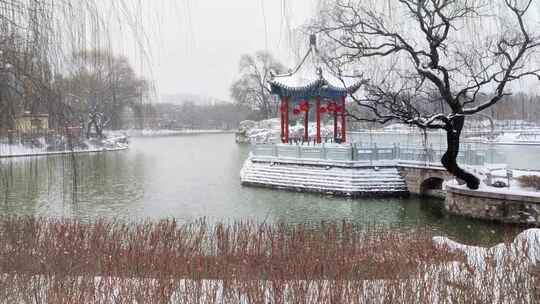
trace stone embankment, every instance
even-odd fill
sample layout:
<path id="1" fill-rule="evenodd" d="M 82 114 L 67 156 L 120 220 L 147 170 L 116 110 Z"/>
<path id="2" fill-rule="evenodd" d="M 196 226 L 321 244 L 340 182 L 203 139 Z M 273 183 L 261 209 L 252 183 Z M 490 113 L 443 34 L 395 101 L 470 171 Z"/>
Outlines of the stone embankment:
<path id="1" fill-rule="evenodd" d="M 451 214 L 473 218 L 507 223 L 540 226 L 540 193 L 532 191 L 518 191 L 511 188 L 501 189 L 484 185 L 478 190 L 470 190 L 454 181 L 452 176 L 440 166 L 399 161 L 381 161 L 373 163 L 358 161 L 327 159 L 261 156 L 251 156 L 246 160 L 240 174 L 241 184 L 248 186 L 252 186 L 353 197 L 372 196 L 406 196 L 410 194 L 445 197 L 445 209 Z"/>
<path id="2" fill-rule="evenodd" d="M 448 213 L 472 218 L 495 221 L 504 223 L 525 224 L 540 226 L 540 193 L 511 191 L 489 187 L 482 187 L 478 190 L 469 190 L 465 186 L 459 185 L 454 182 L 448 182 L 446 185 L 446 195 L 445 208 Z"/>

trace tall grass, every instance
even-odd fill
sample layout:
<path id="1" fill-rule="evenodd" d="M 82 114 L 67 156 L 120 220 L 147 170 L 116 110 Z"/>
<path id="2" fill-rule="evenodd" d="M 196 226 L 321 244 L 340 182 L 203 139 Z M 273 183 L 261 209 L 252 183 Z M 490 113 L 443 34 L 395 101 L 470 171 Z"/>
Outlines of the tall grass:
<path id="1" fill-rule="evenodd" d="M 61 220 L 11 217 L 0 220 L 0 303 L 287 303 L 483 303 L 504 300 L 500 303 L 534 303 L 538 298 L 538 276 L 522 260 L 505 263 L 504 275 L 500 275 L 500 268 L 492 267 L 481 271 L 467 265 L 463 257 L 434 247 L 431 240 L 431 234 L 426 230 L 398 232 L 375 227 L 357 229 L 349 223 L 323 223 L 317 230 L 301 225 L 257 224 L 250 222 L 211 225 L 202 220 L 189 224 L 181 225 L 172 220 L 131 224 L 98 220 L 88 223 L 75 220 Z"/>

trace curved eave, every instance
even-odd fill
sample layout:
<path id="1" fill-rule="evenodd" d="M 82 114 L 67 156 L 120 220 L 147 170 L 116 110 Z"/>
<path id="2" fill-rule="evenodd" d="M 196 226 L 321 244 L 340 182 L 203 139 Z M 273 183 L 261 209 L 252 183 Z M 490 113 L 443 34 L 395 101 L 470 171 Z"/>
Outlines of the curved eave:
<path id="1" fill-rule="evenodd" d="M 291 87 L 277 81 L 270 81 L 271 93 L 283 97 L 289 97 L 299 99 L 308 99 L 319 96 L 325 98 L 332 98 L 343 97 L 349 94 L 355 93 L 361 86 L 363 82 L 358 82 L 349 87 L 337 87 L 330 84 L 324 79 L 320 79 L 310 83 L 305 86 L 297 87 Z"/>

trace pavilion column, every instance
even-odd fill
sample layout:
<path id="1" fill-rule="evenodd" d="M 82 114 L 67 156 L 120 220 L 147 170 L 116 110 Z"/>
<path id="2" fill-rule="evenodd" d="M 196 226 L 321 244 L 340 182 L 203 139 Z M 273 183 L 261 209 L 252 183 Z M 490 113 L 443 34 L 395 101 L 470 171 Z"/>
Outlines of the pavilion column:
<path id="1" fill-rule="evenodd" d="M 307 108 L 305 112 L 304 123 L 304 141 L 307 142 L 309 141 L 309 129 L 308 131 L 309 123 L 309 101 L 307 104 Z"/>
<path id="2" fill-rule="evenodd" d="M 286 97 L 282 96 L 281 98 L 280 113 L 280 125 L 281 127 L 280 138 L 283 144 L 284 142 L 285 144 L 285 103 Z"/>
<path id="3" fill-rule="evenodd" d="M 288 143 L 289 141 L 289 99 L 288 97 L 284 97 L 285 108 L 284 119 L 284 143 Z"/>
<path id="4" fill-rule="evenodd" d="M 342 105 L 341 106 L 342 111 L 341 112 L 341 142 L 344 143 L 346 142 L 346 97 L 344 96 L 342 96 L 341 101 Z"/>
<path id="5" fill-rule="evenodd" d="M 316 99 L 316 143 L 321 143 L 321 121 L 320 104 L 320 100 L 321 100 L 320 96 L 317 96 Z"/>
<path id="6" fill-rule="evenodd" d="M 337 115 L 337 111 L 335 108 L 333 113 L 334 117 L 334 133 L 333 135 L 334 141 L 335 143 L 338 137 L 338 124 Z M 336 103 L 335 101 L 332 102 Z M 337 109 L 337 106 L 336 107 Z"/>

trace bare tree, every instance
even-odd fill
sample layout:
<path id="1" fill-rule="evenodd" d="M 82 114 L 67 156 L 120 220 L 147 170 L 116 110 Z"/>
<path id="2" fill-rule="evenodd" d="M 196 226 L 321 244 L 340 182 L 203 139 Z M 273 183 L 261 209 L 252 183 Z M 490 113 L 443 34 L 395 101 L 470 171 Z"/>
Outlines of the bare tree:
<path id="1" fill-rule="evenodd" d="M 113 55 L 107 51 L 93 50 L 74 53 L 71 64 L 72 71 L 63 79 L 64 90 L 67 94 L 66 105 L 71 100 L 77 101 L 72 103 L 73 113 L 81 120 L 89 119 L 87 126 L 94 126 L 99 137 L 103 128 L 107 126 L 113 129 L 119 129 L 122 125 L 122 114 L 128 107 L 135 113 L 140 113 L 145 97 L 149 89 L 148 82 L 136 75 L 127 58 Z"/>
<path id="2" fill-rule="evenodd" d="M 270 77 L 271 70 L 277 73 L 285 72 L 284 66 L 279 62 L 268 52 L 260 51 L 253 55 L 243 55 L 240 60 L 239 66 L 240 76 L 232 85 L 230 89 L 232 99 L 239 104 L 247 106 L 260 112 L 263 118 L 272 118 L 277 112 L 277 104 L 272 103 L 272 95 L 267 81 Z"/>
<path id="3" fill-rule="evenodd" d="M 459 167 L 457 161 L 460 145 L 460 138 L 466 117 L 480 112 L 496 104 L 510 94 L 511 84 L 529 76 L 538 79 L 540 70 L 533 60 L 540 44 L 532 21 L 531 7 L 535 5 L 532 0 L 468 0 L 404 0 L 370 1 L 333 0 L 327 3 L 327 7 L 313 26 L 314 30 L 324 36 L 326 63 L 337 75 L 360 76 L 347 71 L 369 67 L 365 73 L 366 85 L 362 94 L 353 98 L 361 107 L 371 113 L 367 118 L 356 113 L 348 113 L 354 119 L 381 122 L 398 121 L 425 129 L 438 129 L 446 131 L 447 149 L 441 160 L 444 167 L 451 173 L 465 182 L 470 189 L 479 188 L 479 178 Z"/>

